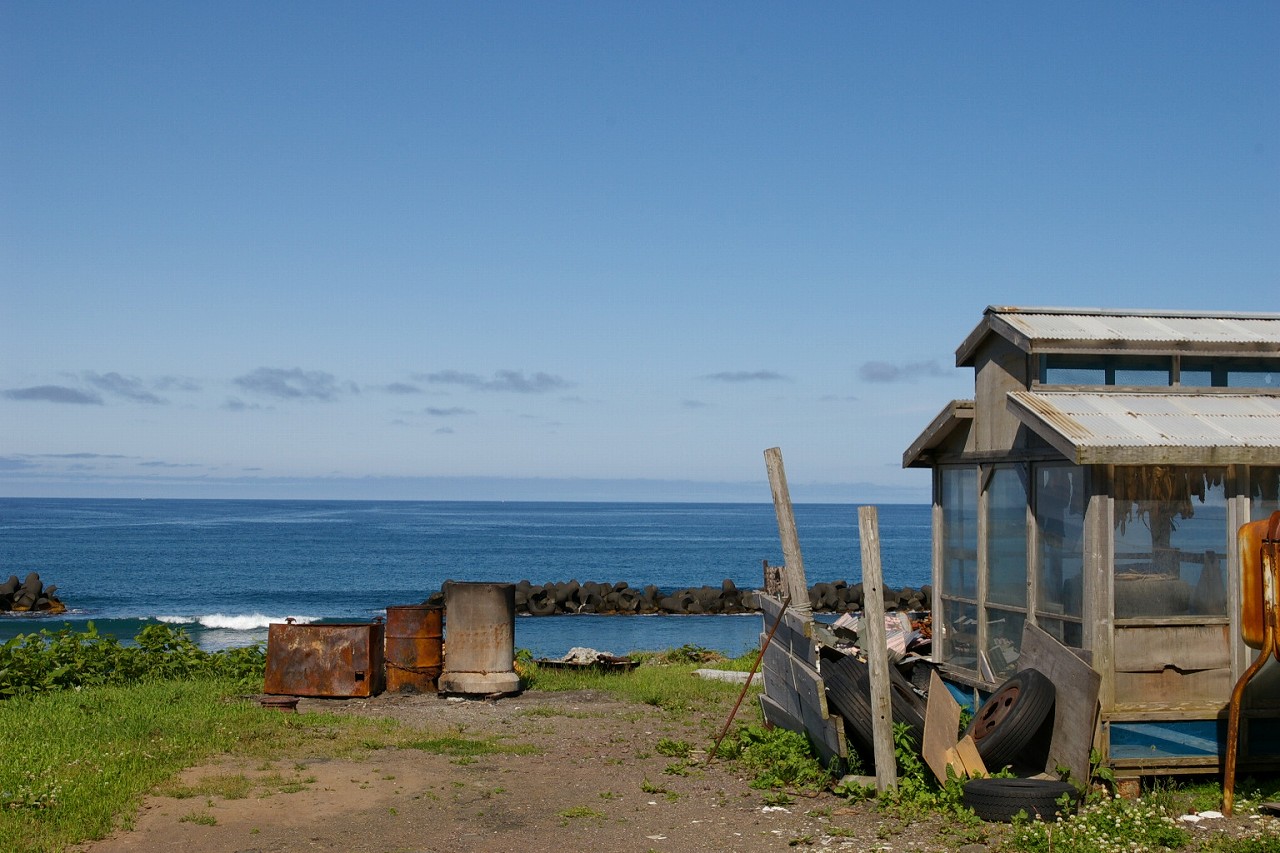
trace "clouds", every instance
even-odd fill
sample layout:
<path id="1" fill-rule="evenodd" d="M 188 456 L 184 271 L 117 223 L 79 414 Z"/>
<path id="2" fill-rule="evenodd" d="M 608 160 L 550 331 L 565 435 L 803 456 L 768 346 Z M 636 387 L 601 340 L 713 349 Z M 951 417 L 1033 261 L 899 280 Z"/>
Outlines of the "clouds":
<path id="1" fill-rule="evenodd" d="M 6 399 L 24 402 L 45 402 L 84 405 L 103 405 L 103 399 L 99 395 L 65 386 L 49 385 L 40 385 L 23 388 L 8 389 L 0 393 Z"/>
<path id="2" fill-rule="evenodd" d="M 86 371 L 83 376 L 88 383 L 103 391 L 132 401 L 150 404 L 163 404 L 168 401 L 146 389 L 141 380 L 133 377 L 126 377 L 116 372 L 111 372 L 104 374 Z"/>
<path id="3" fill-rule="evenodd" d="M 82 388 L 50 384 L 8 389 L 0 393 L 0 397 L 21 402 L 46 402 L 79 405 L 104 405 L 104 395 L 122 400 L 150 405 L 164 405 L 170 401 L 154 391 L 172 390 L 195 392 L 200 390 L 200 386 L 195 380 L 177 376 L 165 376 L 150 382 L 113 371 L 104 373 L 86 370 L 77 375 L 89 388 Z"/>
<path id="4" fill-rule="evenodd" d="M 757 382 L 788 381 L 786 376 L 769 370 L 758 370 L 756 371 L 727 371 L 704 375 L 702 379 L 734 384 Z"/>
<path id="5" fill-rule="evenodd" d="M 358 392 L 358 388 L 352 383 L 340 383 L 332 374 L 322 371 L 305 371 L 299 368 L 287 369 L 261 367 L 249 373 L 232 379 L 233 383 L 247 392 L 285 400 L 301 400 L 306 399 L 328 401 L 335 399 L 343 391 Z"/>
<path id="6" fill-rule="evenodd" d="M 865 361 L 858 369 L 858 376 L 866 382 L 881 383 L 913 382 L 920 378 L 929 378 L 944 377 L 950 375 L 939 366 L 935 359 L 898 365 L 882 361 Z"/>
<path id="7" fill-rule="evenodd" d="M 542 372 L 536 372 L 527 377 L 523 371 L 505 370 L 496 371 L 490 379 L 477 374 L 451 370 L 437 372 L 414 375 L 414 379 L 431 384 L 459 386 L 471 390 L 528 394 L 538 394 L 571 388 L 574 384 L 558 376 Z"/>

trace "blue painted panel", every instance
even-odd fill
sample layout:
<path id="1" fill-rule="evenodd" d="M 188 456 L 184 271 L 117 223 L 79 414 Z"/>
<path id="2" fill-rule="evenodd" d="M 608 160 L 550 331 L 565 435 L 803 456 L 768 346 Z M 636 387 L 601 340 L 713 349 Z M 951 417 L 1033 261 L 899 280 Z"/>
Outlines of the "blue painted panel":
<path id="1" fill-rule="evenodd" d="M 1115 759 L 1140 759 L 1221 756 L 1225 754 L 1226 724 L 1217 720 L 1195 720 L 1187 721 L 1114 722 L 1110 724 L 1110 758 Z"/>

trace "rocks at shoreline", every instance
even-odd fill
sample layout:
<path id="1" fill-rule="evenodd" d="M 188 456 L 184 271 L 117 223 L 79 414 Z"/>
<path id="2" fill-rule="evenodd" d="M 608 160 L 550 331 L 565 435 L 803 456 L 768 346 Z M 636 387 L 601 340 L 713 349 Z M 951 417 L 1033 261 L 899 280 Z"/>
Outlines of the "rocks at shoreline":
<path id="1" fill-rule="evenodd" d="M 57 596 L 55 585 L 44 586 L 37 572 L 30 572 L 21 583 L 15 575 L 11 575 L 6 582 L 0 585 L 0 612 L 33 612 L 53 614 L 64 613 L 67 608 Z"/>
<path id="2" fill-rule="evenodd" d="M 619 615 L 664 613 L 685 615 L 702 614 L 736 614 L 760 612 L 755 602 L 755 590 L 740 590 L 731 579 L 725 579 L 719 587 L 710 586 L 690 587 L 664 592 L 652 584 L 636 589 L 624 581 L 611 583 L 567 581 L 535 585 L 526 579 L 515 583 L 515 605 L 517 614 L 537 616 L 584 613 Z M 852 584 L 842 581 L 816 583 L 809 590 L 810 606 L 816 612 L 856 612 L 862 609 L 864 597 L 862 583 Z M 884 595 L 886 609 L 917 611 L 930 609 L 932 589 L 927 585 L 921 589 L 886 589 Z M 441 605 L 444 601 L 442 592 L 435 592 L 423 603 Z"/>

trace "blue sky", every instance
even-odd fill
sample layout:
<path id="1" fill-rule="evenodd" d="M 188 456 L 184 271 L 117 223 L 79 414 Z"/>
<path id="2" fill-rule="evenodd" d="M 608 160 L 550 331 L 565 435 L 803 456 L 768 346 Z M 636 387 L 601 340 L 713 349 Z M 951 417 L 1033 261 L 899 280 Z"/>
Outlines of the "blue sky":
<path id="1" fill-rule="evenodd" d="M 1280 309 L 1280 7 L 1273 3 L 817 3 L 143 4 L 0 4 L 0 495 L 241 497 L 769 500 L 762 450 L 780 445 L 796 500 L 927 501 L 928 473 L 900 469 L 902 452 L 949 399 L 972 395 L 972 372 L 954 367 L 954 350 L 990 304 L 1229 310 Z"/>

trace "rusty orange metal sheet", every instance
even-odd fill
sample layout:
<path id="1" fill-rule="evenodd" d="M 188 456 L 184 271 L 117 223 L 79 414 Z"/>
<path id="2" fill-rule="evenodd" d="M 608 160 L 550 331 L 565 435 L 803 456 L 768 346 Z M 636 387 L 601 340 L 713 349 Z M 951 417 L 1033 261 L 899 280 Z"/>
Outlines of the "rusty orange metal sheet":
<path id="1" fill-rule="evenodd" d="M 268 694 L 316 697 L 367 697 L 381 692 L 384 678 L 383 646 L 384 642 L 384 627 L 380 622 L 370 623 L 319 624 L 297 624 L 275 623 L 269 626 L 264 692 Z"/>

